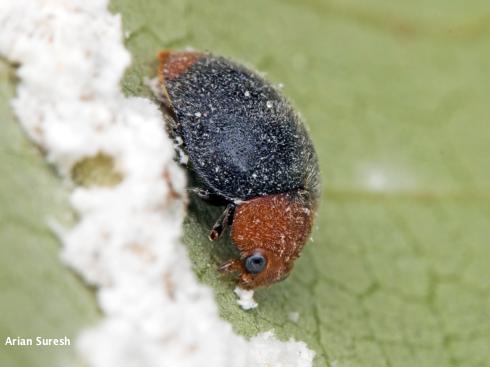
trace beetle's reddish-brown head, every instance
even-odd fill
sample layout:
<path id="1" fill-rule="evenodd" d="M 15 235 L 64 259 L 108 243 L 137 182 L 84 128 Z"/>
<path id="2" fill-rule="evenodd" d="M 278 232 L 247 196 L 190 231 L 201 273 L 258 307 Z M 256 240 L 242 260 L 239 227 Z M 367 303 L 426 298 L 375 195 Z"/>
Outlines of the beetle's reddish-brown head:
<path id="1" fill-rule="evenodd" d="M 240 251 L 240 259 L 230 260 L 220 267 L 219 271 L 237 273 L 239 285 L 243 288 L 248 289 L 269 285 L 287 277 L 292 269 L 294 261 L 298 256 L 307 241 L 311 230 L 314 213 L 311 203 L 296 192 L 272 195 L 260 197 L 246 201 L 237 206 L 234 216 L 231 232 L 232 241 Z"/>

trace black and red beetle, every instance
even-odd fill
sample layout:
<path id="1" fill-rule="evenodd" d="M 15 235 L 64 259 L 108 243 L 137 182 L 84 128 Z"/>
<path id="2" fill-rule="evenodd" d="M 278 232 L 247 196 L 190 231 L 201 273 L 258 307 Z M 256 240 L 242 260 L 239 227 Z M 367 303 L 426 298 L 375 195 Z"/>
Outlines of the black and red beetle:
<path id="1" fill-rule="evenodd" d="M 316 154 L 312 142 L 300 117 L 278 90 L 255 72 L 228 59 L 205 53 L 190 51 L 177 52 L 165 51 L 159 53 L 159 95 L 170 121 L 169 128 L 172 137 L 188 157 L 188 166 L 197 176 L 203 186 L 192 190 L 204 199 L 220 199 L 228 205 L 211 230 L 209 239 L 217 240 L 227 224 L 231 226 L 231 239 L 240 252 L 240 258 L 227 261 L 218 268 L 222 272 L 238 273 L 239 286 L 248 289 L 270 284 L 283 279 L 290 273 L 293 263 L 309 238 L 319 197 L 319 171 Z"/>

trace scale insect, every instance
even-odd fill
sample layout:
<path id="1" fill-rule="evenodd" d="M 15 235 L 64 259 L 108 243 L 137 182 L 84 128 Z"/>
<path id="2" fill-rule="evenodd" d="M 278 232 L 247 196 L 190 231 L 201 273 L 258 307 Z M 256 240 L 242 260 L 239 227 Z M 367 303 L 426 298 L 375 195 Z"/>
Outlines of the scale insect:
<path id="1" fill-rule="evenodd" d="M 223 203 L 227 206 L 210 231 L 210 240 L 217 240 L 227 226 L 231 226 L 231 240 L 240 252 L 240 258 L 228 260 L 219 267 L 219 272 L 235 274 L 239 285 L 246 289 L 269 285 L 287 277 L 310 235 L 319 198 L 319 171 L 316 154 L 312 142 L 300 117 L 278 90 L 255 72 L 226 58 L 195 51 L 164 51 L 159 53 L 159 97 L 170 121 L 168 128 L 171 137 L 179 143 L 180 148 L 188 157 L 187 165 L 199 180 L 200 186 L 191 190 L 206 201 Z"/>

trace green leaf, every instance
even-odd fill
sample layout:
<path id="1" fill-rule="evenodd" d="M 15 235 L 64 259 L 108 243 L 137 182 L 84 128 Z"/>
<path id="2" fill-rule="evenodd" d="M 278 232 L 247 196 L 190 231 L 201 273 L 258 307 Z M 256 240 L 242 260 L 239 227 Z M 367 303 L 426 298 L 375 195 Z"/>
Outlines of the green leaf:
<path id="1" fill-rule="evenodd" d="M 232 282 L 219 278 L 215 267 L 234 251 L 228 239 L 210 244 L 206 235 L 220 210 L 193 199 L 185 226 L 185 241 L 200 279 L 214 288 L 222 316 L 231 322 L 237 332 L 247 336 L 273 328 L 280 337 L 302 339 L 317 352 L 317 366 L 488 366 L 490 362 L 490 249 L 487 242 L 490 234 L 490 171 L 486 166 L 490 151 L 488 88 L 490 76 L 489 19 L 490 7 L 487 1 L 448 2 L 443 0 L 402 2 L 382 0 L 197 1 L 171 0 L 113 0 L 113 11 L 121 12 L 134 62 L 122 83 L 126 94 L 151 96 L 144 79 L 155 75 L 155 55 L 160 49 L 194 47 L 233 57 L 267 73 L 270 80 L 285 84 L 284 91 L 304 115 L 317 147 L 321 165 L 324 191 L 313 242 L 306 247 L 291 276 L 282 283 L 255 293 L 260 308 L 245 312 L 236 305 Z M 79 328 L 96 319 L 94 295 L 58 261 L 59 243 L 45 225 L 49 219 L 72 222 L 65 191 L 36 148 L 24 137 L 8 103 L 14 95 L 13 67 L 0 61 L 0 120 L 3 128 L 0 137 L 0 341 L 7 336 L 74 336 Z M 9 348 L 0 343 L 0 365 L 45 366 L 71 360 L 70 349 Z M 102 182 L 117 182 L 119 176 L 101 177 Z M 84 172 L 92 162 L 88 160 L 77 172 Z M 298 323 L 290 320 L 293 312 L 299 313 Z"/>
<path id="2" fill-rule="evenodd" d="M 185 240 L 200 280 L 214 287 L 222 316 L 240 333 L 248 336 L 273 328 L 282 339 L 291 336 L 304 341 L 317 352 L 317 366 L 482 366 L 490 364 L 490 250 L 489 143 L 490 139 L 488 94 L 490 82 L 489 6 L 487 1 L 454 2 L 436 1 L 395 2 L 386 0 L 282 1 L 152 1 L 113 0 L 113 10 L 121 13 L 127 36 L 126 43 L 135 59 L 122 84 L 128 95 L 151 95 L 143 80 L 155 75 L 155 54 L 161 49 L 191 47 L 233 57 L 266 72 L 270 81 L 285 83 L 284 91 L 304 115 L 317 148 L 321 164 L 324 192 L 313 243 L 307 246 L 292 275 L 285 282 L 255 293 L 260 308 L 246 313 L 236 305 L 232 283 L 218 278 L 215 267 L 231 253 L 231 244 L 226 240 L 210 244 L 206 233 L 220 211 L 193 199 L 185 227 Z M 290 312 L 299 312 L 299 322 L 290 321 Z"/>
<path id="3" fill-rule="evenodd" d="M 49 221 L 67 225 L 75 221 L 67 203 L 67 193 L 51 168 L 46 164 L 41 152 L 26 138 L 10 107 L 10 101 L 15 95 L 15 69 L 0 59 L 0 118 L 2 129 L 0 136 L 0 366 L 49 366 L 73 364 L 75 336 L 81 327 L 96 319 L 95 300 L 91 291 L 67 268 L 59 260 L 60 243 L 48 226 Z M 7 337 L 34 338 L 38 336 L 49 338 L 71 337 L 72 347 L 30 347 L 8 346 L 4 344 Z"/>

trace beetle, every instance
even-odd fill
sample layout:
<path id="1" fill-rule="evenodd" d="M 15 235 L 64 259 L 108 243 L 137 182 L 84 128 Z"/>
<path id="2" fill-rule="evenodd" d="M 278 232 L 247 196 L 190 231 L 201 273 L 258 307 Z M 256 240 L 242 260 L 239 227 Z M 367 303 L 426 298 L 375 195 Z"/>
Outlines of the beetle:
<path id="1" fill-rule="evenodd" d="M 314 146 L 300 117 L 279 90 L 254 71 L 227 58 L 199 51 L 163 51 L 158 54 L 158 97 L 167 116 L 169 133 L 183 156 L 188 157 L 187 165 L 193 172 L 200 182 L 192 191 L 205 200 L 220 201 L 227 205 L 211 230 L 209 237 L 213 241 L 219 238 L 225 228 L 230 225 L 231 240 L 240 252 L 240 258 L 228 260 L 219 267 L 219 272 L 236 274 L 238 283 L 242 288 L 249 289 L 269 285 L 287 277 L 310 235 L 319 199 L 319 168 Z"/>

